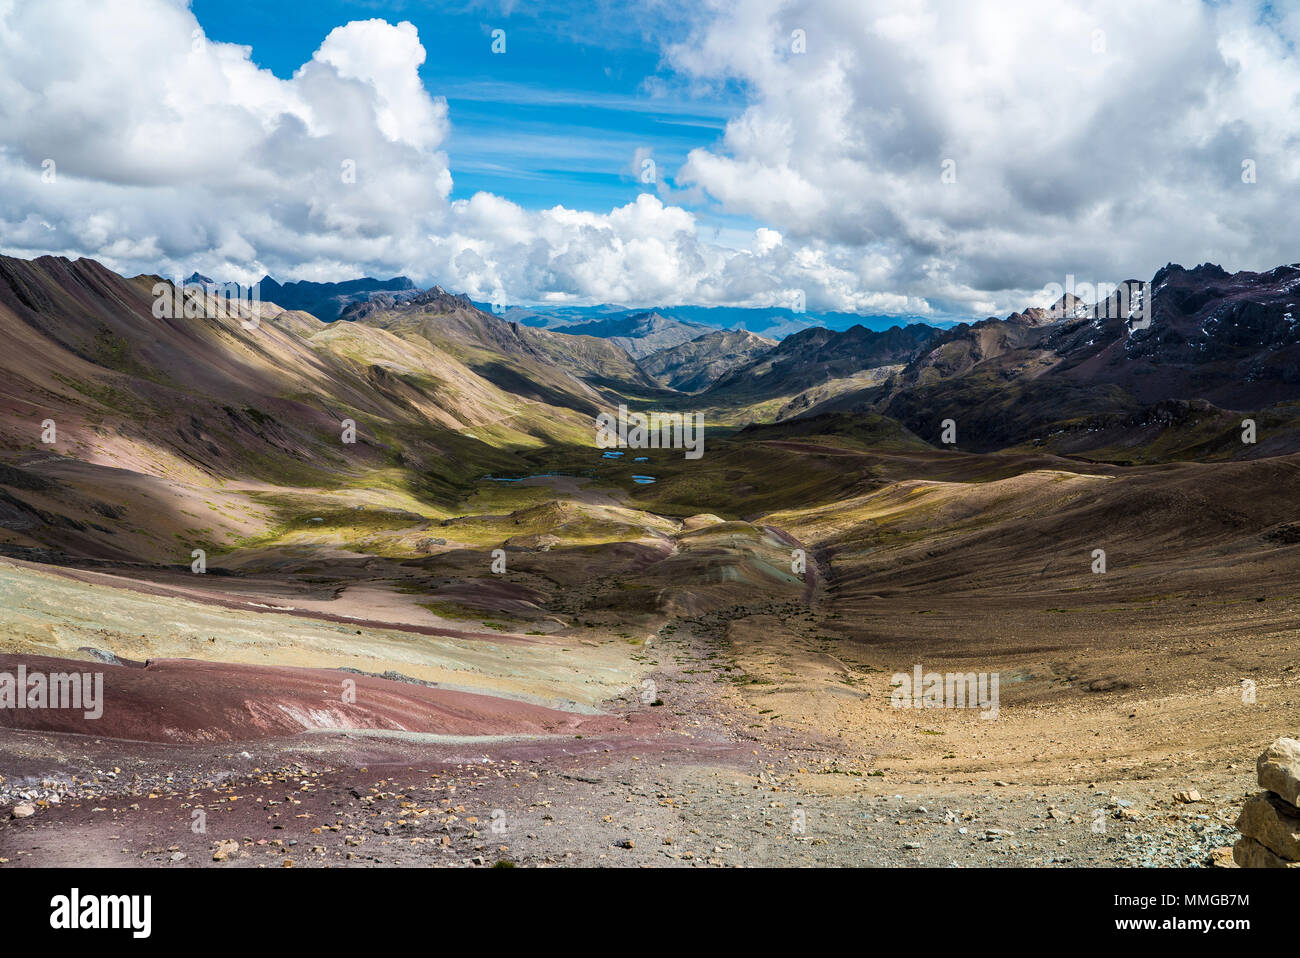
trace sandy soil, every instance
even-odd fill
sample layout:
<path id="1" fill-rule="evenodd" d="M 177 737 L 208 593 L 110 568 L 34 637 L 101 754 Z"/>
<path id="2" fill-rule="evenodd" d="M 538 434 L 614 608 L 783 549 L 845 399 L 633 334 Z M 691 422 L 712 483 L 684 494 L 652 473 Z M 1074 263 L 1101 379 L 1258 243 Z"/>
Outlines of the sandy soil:
<path id="1" fill-rule="evenodd" d="M 645 537 L 514 550 L 500 589 L 528 590 L 551 629 L 427 626 L 404 598 L 402 575 L 474 579 L 487 552 L 460 548 L 404 564 L 375 559 L 365 576 L 341 559 L 331 586 L 286 580 L 253 609 L 249 580 L 223 598 L 216 578 L 191 586 L 164 574 L 157 586 L 0 560 L 6 652 L 23 657 L 166 659 L 152 670 L 104 669 L 144 704 L 137 720 L 186 696 L 197 697 L 188 728 L 230 727 L 229 738 L 140 743 L 66 725 L 0 730 L 0 802 L 35 801 L 34 816 L 0 822 L 0 857 L 10 866 L 85 861 L 188 867 L 426 864 L 770 865 L 774 864 L 1207 866 L 1222 863 L 1243 798 L 1253 790 L 1253 758 L 1273 737 L 1296 734 L 1300 689 L 1295 631 L 1300 550 L 1288 537 L 1290 461 L 1074 472 L 1027 457 L 1009 463 L 956 455 L 883 459 L 840 450 L 831 454 L 877 478 L 861 496 L 748 523 L 686 518 L 666 537 L 661 517 L 647 516 Z M 249 666 L 293 669 L 304 680 L 368 673 L 365 714 L 335 711 L 306 731 L 241 718 L 293 695 Z M 927 671 L 997 673 L 1001 687 L 996 720 L 969 709 L 893 707 L 893 676 L 919 664 Z M 790 569 L 791 551 L 803 548 L 811 564 L 802 576 Z M 1107 572 L 1091 571 L 1092 549 L 1107 550 Z M 449 692 L 473 694 L 474 711 L 449 701 Z M 220 705 L 241 722 L 211 720 Z"/>
<path id="2" fill-rule="evenodd" d="M 709 867 L 788 865 L 978 866 L 983 865 L 1210 865 L 1215 850 L 1232 843 L 1236 806 L 1250 787 L 1249 769 L 1196 775 L 1203 801 L 1185 806 L 1173 801 L 1170 782 L 1152 780 L 1065 785 L 1012 782 L 917 782 L 891 769 L 894 740 L 875 743 L 876 754 L 849 755 L 839 743 L 767 722 L 743 703 L 744 693 L 718 695 L 718 686 L 732 687 L 725 648 L 704 622 L 653 642 L 658 660 L 650 673 L 665 704 L 609 703 L 624 718 L 663 713 L 665 717 L 579 738 L 482 738 L 449 742 L 331 732 L 249 743 L 241 753 L 213 746 L 162 746 L 13 731 L 4 740 L 7 768 L 66 779 L 73 768 L 84 778 L 30 818 L 0 824 L 0 846 L 9 866 L 91 864 L 184 867 L 589 865 Z"/>

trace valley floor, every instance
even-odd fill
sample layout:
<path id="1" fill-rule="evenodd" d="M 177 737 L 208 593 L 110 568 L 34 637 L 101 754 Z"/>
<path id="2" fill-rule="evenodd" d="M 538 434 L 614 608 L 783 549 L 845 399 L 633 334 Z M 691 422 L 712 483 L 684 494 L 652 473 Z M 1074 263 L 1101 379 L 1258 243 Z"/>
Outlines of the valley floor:
<path id="1" fill-rule="evenodd" d="M 880 754 L 856 755 L 841 742 L 768 725 L 736 693 L 717 665 L 718 645 L 685 631 L 661 643 L 650 673 L 661 683 L 670 726 L 543 741 L 521 739 L 441 744 L 393 734 L 374 737 L 337 732 L 222 746 L 167 746 L 10 731 L 3 739 L 5 765 L 15 781 L 99 779 L 89 791 L 72 784 L 33 817 L 0 825 L 6 867 L 92 864 L 179 867 L 210 865 L 224 841 L 240 847 L 218 867 L 491 865 L 668 866 L 1204 866 L 1229 861 L 1224 851 L 1237 836 L 1232 824 L 1254 777 L 1248 761 L 1231 768 L 1200 763 L 1176 775 L 1110 780 L 1111 770 L 1095 764 L 1099 782 L 1042 782 L 1032 767 L 1003 771 L 1011 780 L 915 775 L 887 743 Z M 1180 805 L 1172 793 L 1193 785 L 1202 800 Z M 205 813 L 205 831 L 193 832 L 196 809 Z M 618 712 L 640 711 L 641 705 L 610 704 Z"/>
<path id="2" fill-rule="evenodd" d="M 1300 699 L 1296 670 L 1294 549 L 1267 537 L 1278 507 L 1227 476 L 1196 476 L 1222 513 L 1198 518 L 1243 526 L 1236 538 L 1183 536 L 1174 553 L 1159 511 L 1182 508 L 1179 497 L 1156 499 L 1143 471 L 1113 476 L 1025 467 L 962 480 L 943 459 L 944 479 L 892 479 L 890 462 L 872 462 L 879 484 L 827 507 L 726 523 L 714 515 L 675 519 L 633 508 L 624 494 L 545 479 L 532 484 L 553 501 L 553 541 L 529 540 L 508 550 L 509 573 L 493 579 L 486 544 L 454 542 L 416 559 L 324 550 L 275 569 L 264 551 L 228 558 L 239 574 L 194 576 L 161 568 L 66 568 L 0 558 L 1 668 L 103 670 L 107 704 L 101 725 L 69 713 L 6 711 L 0 735 L 0 806 L 32 805 L 33 814 L 0 820 L 0 866 L 96 865 L 183 867 L 593 865 L 1226 866 L 1242 800 L 1253 791 L 1253 758 L 1270 739 L 1293 732 Z M 894 709 L 890 678 L 918 664 L 928 671 L 996 671 L 1002 678 L 998 718 L 983 720 L 978 709 Z M 1090 543 L 1110 543 L 1114 561 L 1104 585 L 1087 569 Z M 532 499 L 503 514 L 487 499 L 480 514 L 495 523 L 534 520 Z M 791 574 L 792 550 L 806 550 L 807 573 Z M 1068 532 L 1037 527 L 1070 515 Z"/>

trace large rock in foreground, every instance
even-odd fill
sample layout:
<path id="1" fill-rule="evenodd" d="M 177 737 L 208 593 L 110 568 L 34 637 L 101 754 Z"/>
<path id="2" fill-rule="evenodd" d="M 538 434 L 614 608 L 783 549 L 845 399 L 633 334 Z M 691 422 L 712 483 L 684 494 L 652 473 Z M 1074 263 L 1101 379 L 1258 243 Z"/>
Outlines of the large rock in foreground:
<path id="1" fill-rule="evenodd" d="M 1241 868 L 1300 868 L 1300 862 L 1293 862 L 1282 858 L 1257 841 L 1249 837 L 1242 836 L 1233 847 L 1233 859 Z"/>
<path id="2" fill-rule="evenodd" d="M 1292 806 L 1300 806 L 1300 741 L 1289 738 L 1279 738 L 1269 746 L 1257 761 L 1258 782 L 1261 787 L 1269 790 Z"/>
<path id="3" fill-rule="evenodd" d="M 1300 810 L 1282 800 L 1270 792 L 1261 792 L 1247 802 L 1237 820 L 1236 827 L 1244 835 L 1250 837 L 1284 859 L 1300 862 Z"/>
<path id="4" fill-rule="evenodd" d="M 1300 796 L 1300 741 L 1290 738 L 1279 738 L 1269 745 L 1257 761 L 1257 776 L 1259 785 L 1268 790 L 1248 799 L 1235 825 L 1243 837 L 1233 847 L 1233 858 L 1242 868 L 1300 868 L 1300 811 L 1297 807 Z"/>

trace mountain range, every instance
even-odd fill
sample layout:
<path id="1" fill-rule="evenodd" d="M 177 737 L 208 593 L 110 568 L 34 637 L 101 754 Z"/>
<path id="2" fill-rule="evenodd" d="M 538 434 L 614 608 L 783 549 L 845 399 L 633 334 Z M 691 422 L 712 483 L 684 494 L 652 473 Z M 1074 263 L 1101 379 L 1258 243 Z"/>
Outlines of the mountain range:
<path id="1" fill-rule="evenodd" d="M 363 278 L 349 281 L 320 283 L 303 281 L 280 284 L 267 275 L 259 283 L 259 294 L 262 299 L 275 303 L 286 309 L 301 310 L 309 313 L 324 321 L 333 321 L 350 305 L 365 301 L 380 293 L 396 296 L 411 295 L 419 291 L 408 277 L 401 276 L 386 280 Z"/>
<path id="2" fill-rule="evenodd" d="M 955 421 L 957 448 L 985 451 L 1035 448 L 1113 462 L 1255 457 L 1300 449 L 1300 309 L 1300 266 L 1231 275 L 1216 266 L 1166 266 L 1141 287 L 1150 298 L 1150 326 L 1140 329 L 1105 302 L 1026 312 L 945 329 L 917 323 L 885 329 L 807 329 L 776 342 L 742 332 L 693 329 L 652 312 L 553 329 L 531 327 L 479 310 L 469 299 L 441 290 L 277 287 L 333 305 L 354 294 L 333 323 L 264 298 L 255 330 L 231 318 L 157 319 L 150 313 L 155 277 L 122 278 L 94 261 L 44 257 L 30 261 L 0 257 L 0 329 L 13 345 L 0 359 L 6 382 L 0 407 L 0 443 L 10 452 L 75 454 L 81 465 L 68 465 L 71 509 L 43 532 L 69 549 L 97 538 L 93 482 L 111 482 L 104 470 L 149 468 L 177 478 L 301 480 L 339 469 L 360 476 L 387 461 L 411 466 L 452 458 L 467 471 L 422 472 L 430 494 L 446 493 L 473 468 L 506 466 L 516 451 L 543 443 L 588 444 L 593 415 L 621 403 L 704 409 L 718 423 L 787 423 L 787 429 L 811 435 L 844 414 L 883 417 L 905 433 L 940 448 L 943 419 Z M 48 489 L 5 492 L 6 529 L 32 528 L 56 506 Z M 363 422 L 354 454 L 342 455 L 335 435 L 344 419 Z M 59 439 L 43 446 L 36 438 L 43 419 L 58 423 Z M 1240 441 L 1243 418 L 1256 419 L 1258 441 Z"/>
<path id="3" fill-rule="evenodd" d="M 656 351 L 673 347 L 695 340 L 712 332 L 712 327 L 665 317 L 653 311 L 592 320 L 577 324 L 553 327 L 556 332 L 578 335 L 587 335 L 607 339 L 624 350 L 635 359 L 641 359 Z"/>
<path id="4" fill-rule="evenodd" d="M 823 328 L 842 331 L 858 325 L 877 332 L 897 325 L 924 323 L 944 328 L 953 325 L 962 318 L 946 315 L 931 316 L 915 315 L 871 315 L 834 311 L 804 310 L 787 307 L 750 307 L 679 305 L 637 309 L 605 304 L 593 306 L 511 306 L 499 311 L 504 318 L 526 325 L 559 328 L 600 321 L 617 321 L 650 314 L 685 324 L 714 329 L 744 330 L 772 339 L 779 339 L 804 329 Z M 490 305 L 479 303 L 480 308 L 490 310 Z"/>
<path id="5" fill-rule="evenodd" d="M 79 815 L 68 855 L 83 856 L 87 828 L 111 850 L 158 848 L 156 829 L 189 836 L 189 804 L 164 801 L 170 775 L 193 797 L 207 771 L 264 795 L 264 771 L 289 754 L 338 768 L 340 788 L 298 791 L 313 817 L 270 820 L 257 800 L 222 833 L 287 835 L 329 863 L 355 861 L 358 834 L 319 827 L 384 790 L 392 769 L 447 769 L 487 753 L 522 776 L 474 799 L 524 820 L 546 806 L 595 830 L 537 856 L 561 858 L 573 843 L 606 855 L 629 794 L 663 792 L 667 763 L 691 803 L 717 794 L 718 812 L 694 823 L 742 822 L 750 788 L 716 794 L 762 755 L 795 754 L 780 787 L 824 789 L 833 769 L 840 821 L 879 815 L 880 794 L 919 780 L 968 806 L 1000 781 L 1061 784 L 1060 808 L 1080 800 L 1080 782 L 1148 782 L 1172 739 L 1222 771 L 1259 731 L 1236 704 L 1239 677 L 1289 668 L 1299 530 L 1288 488 L 1300 457 L 1296 265 L 1255 274 L 1169 265 L 1140 285 L 1139 309 L 1073 300 L 949 328 L 920 323 L 799 330 L 775 342 L 738 329 L 684 333 L 669 315 L 609 316 L 565 331 L 515 322 L 444 288 L 324 291 L 334 322 L 268 299 L 224 307 L 203 279 L 170 292 L 190 308 L 155 316 L 157 276 L 122 277 L 94 260 L 0 258 L 0 574 L 8 662 L 50 670 L 60 661 L 94 662 L 105 673 L 106 721 L 89 727 L 67 710 L 0 710 L 0 759 L 37 782 L 52 775 L 51 754 L 82 781 L 134 762 L 145 740 L 161 771 L 147 804 L 96 795 L 32 812 L 41 823 Z M 915 664 L 1007 676 L 998 724 L 935 709 L 923 722 L 892 709 L 888 676 Z M 593 417 L 620 407 L 699 414 L 705 424 L 703 456 L 688 460 L 679 449 L 600 450 Z M 445 842 L 367 844 L 411 864 L 450 859 Z M 609 787 L 595 813 L 586 787 L 566 799 L 552 789 L 574 770 Z M 408 813 L 393 802 L 364 820 L 376 843 Z M 711 832 L 699 847 L 739 846 L 753 837 L 749 831 Z M 1015 822 L 1026 836 L 1044 821 L 1040 803 Z M 642 805 L 676 823 L 681 810 L 663 800 Z M 890 862 L 910 832 L 893 834 L 879 859 Z M 1222 794 L 1241 795 L 1242 777 L 1223 771 Z M 467 854 L 482 837 L 467 826 L 454 840 Z M 210 859 L 214 850 L 202 835 L 183 854 Z M 497 781 L 484 759 L 466 785 Z M 697 764 L 727 749 L 726 773 Z M 678 340 L 650 350 L 637 332 Z M 1285 675 L 1260 689 L 1288 695 Z"/>
<path id="6" fill-rule="evenodd" d="M 872 412 L 932 438 L 939 419 L 960 420 L 959 445 L 985 451 L 1027 444 L 1065 452 L 1123 459 L 1205 452 L 1207 443 L 1237 456 L 1290 446 L 1291 407 L 1300 375 L 1295 336 L 1297 266 L 1282 266 L 1266 273 L 1229 273 L 1209 263 L 1188 269 L 1170 263 L 1148 281 L 1127 281 L 1149 297 L 1149 328 L 1133 327 L 1115 299 L 1087 304 L 1068 295 L 1052 310 L 1035 308 L 974 323 L 926 323 L 918 319 L 707 307 L 630 310 L 614 306 L 510 308 L 492 313 L 463 296 L 455 298 L 457 314 L 479 316 L 476 328 L 459 330 L 462 343 L 484 341 L 528 356 L 552 370 L 524 384 L 498 362 L 480 366 L 499 387 L 540 398 L 558 370 L 605 400 L 628 395 L 671 401 L 674 394 L 694 395 L 725 418 L 780 421 L 843 412 Z M 277 283 L 268 276 L 261 283 L 262 300 L 327 321 L 370 322 L 379 314 L 392 318 L 429 307 L 450 293 L 419 290 L 407 277 L 334 283 Z M 1256 450 L 1222 443 L 1228 412 L 1256 410 L 1273 426 Z M 1159 425 L 1161 450 L 1146 449 Z M 755 327 L 778 332 L 770 338 L 746 331 Z"/>

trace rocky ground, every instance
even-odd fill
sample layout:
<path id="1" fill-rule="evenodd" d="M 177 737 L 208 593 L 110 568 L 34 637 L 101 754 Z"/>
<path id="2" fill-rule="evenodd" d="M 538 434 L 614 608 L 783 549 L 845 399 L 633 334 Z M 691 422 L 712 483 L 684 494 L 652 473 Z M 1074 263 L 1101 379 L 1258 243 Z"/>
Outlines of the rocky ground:
<path id="1" fill-rule="evenodd" d="M 705 514 L 671 520 L 555 477 L 478 494 L 472 516 L 494 525 L 488 539 L 537 523 L 561 533 L 509 549 L 509 573 L 493 577 L 484 549 L 445 545 L 416 559 L 370 557 L 313 544 L 247 554 L 237 576 L 70 570 L 0 559 L 2 652 L 91 663 L 135 662 L 115 693 L 114 722 L 84 729 L 10 712 L 0 733 L 0 867 L 130 863 L 145 866 L 611 865 L 708 867 L 805 865 L 1230 867 L 1237 815 L 1255 788 L 1253 758 L 1274 738 L 1293 734 L 1297 705 L 1291 552 L 1251 533 L 1228 562 L 1216 540 L 1183 555 L 1164 541 L 1185 517 L 1151 519 L 1153 508 L 1184 509 L 1182 498 L 1118 495 L 1107 479 L 1037 473 L 1022 482 L 899 482 L 860 500 L 742 523 Z M 997 719 L 985 720 L 978 709 L 895 709 L 891 675 L 917 665 L 936 670 L 996 672 L 1003 678 Z M 1107 577 L 1088 573 L 1089 520 L 1026 538 L 1023 524 L 1099 502 L 1159 539 L 1145 556 L 1115 548 Z M 332 687 L 349 676 L 367 693 L 354 710 L 313 704 L 312 682 Z M 276 669 L 295 676 L 293 710 L 310 730 L 286 735 Z M 807 553 L 805 573 L 791 574 L 793 551 Z M 477 612 L 474 601 L 513 611 Z"/>
<path id="2" fill-rule="evenodd" d="M 1236 816 L 1254 778 L 1249 763 L 1217 774 L 1197 773 L 1196 794 L 1176 779 L 1041 785 L 1028 781 L 922 782 L 896 770 L 884 742 L 877 754 L 849 753 L 837 740 L 755 720 L 743 697 L 718 694 L 734 686 L 716 628 L 702 621 L 656 636 L 650 678 L 663 705 L 649 705 L 633 695 L 607 706 L 630 717 L 652 710 L 672 712 L 671 732 L 603 734 L 593 738 L 436 743 L 413 736 L 322 733 L 250 743 L 247 748 L 126 743 L 32 732 L 5 732 L 1 801 L 10 813 L 0 825 L 0 863 L 7 867 L 92 864 L 176 867 L 451 866 L 670 866 L 693 867 L 857 865 L 969 867 L 994 865 L 1203 867 L 1228 864 Z"/>

